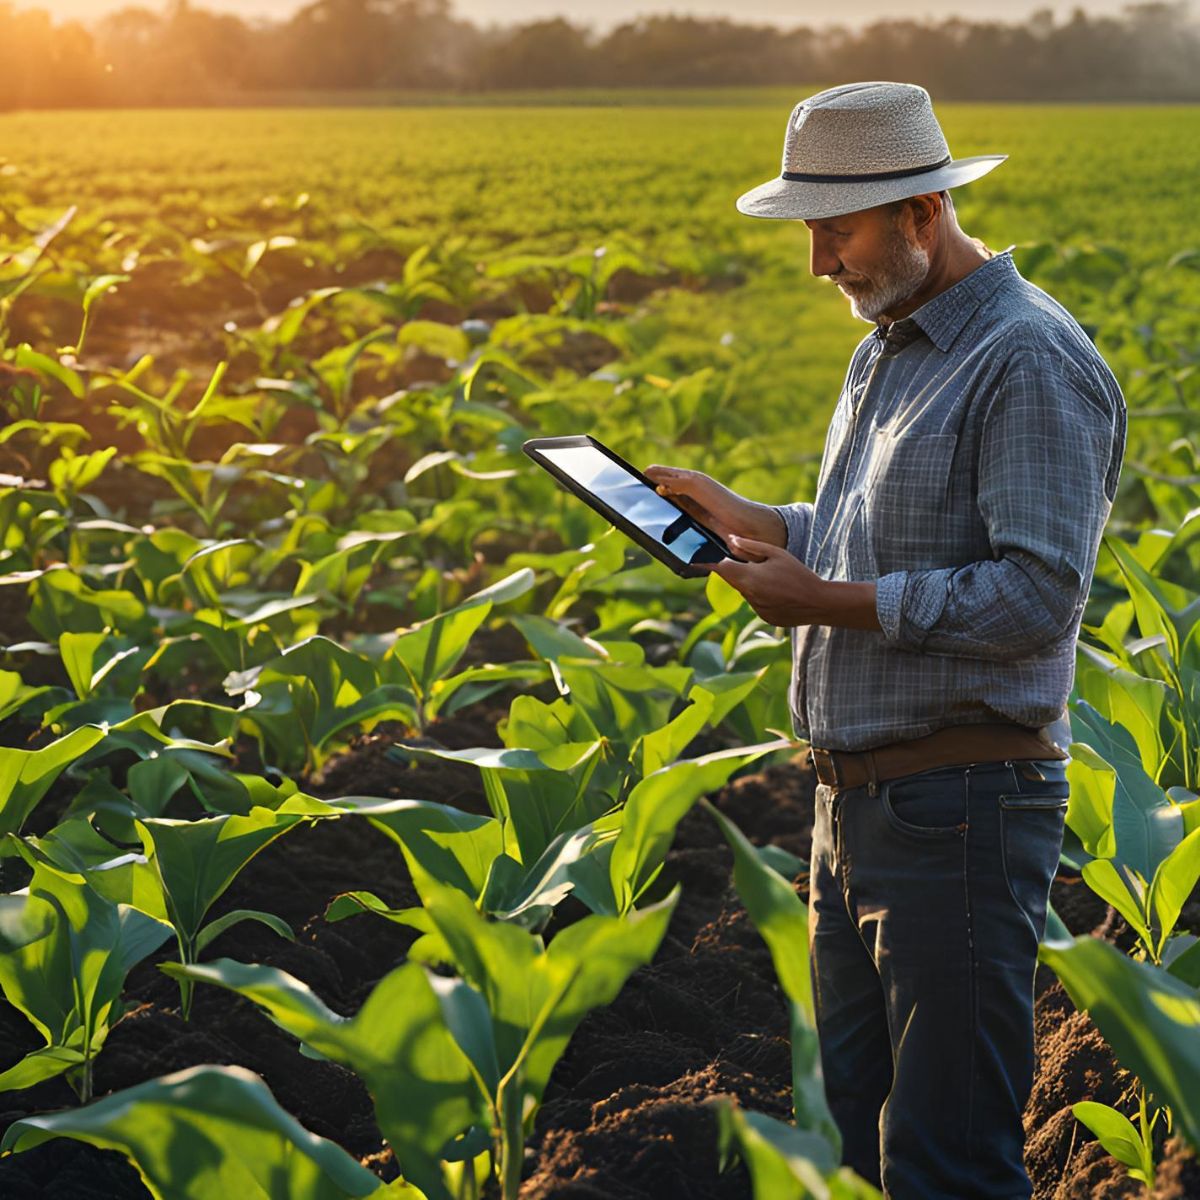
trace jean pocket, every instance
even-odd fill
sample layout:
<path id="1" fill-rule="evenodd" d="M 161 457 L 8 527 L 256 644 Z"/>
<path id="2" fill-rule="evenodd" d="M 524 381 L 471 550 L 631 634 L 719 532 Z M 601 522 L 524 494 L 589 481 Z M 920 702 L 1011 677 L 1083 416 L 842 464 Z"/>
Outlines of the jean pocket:
<path id="1" fill-rule="evenodd" d="M 1002 826 L 1001 852 L 1005 879 L 1010 895 L 1027 920 L 1038 941 L 1044 934 L 1050 889 L 1061 852 L 1068 799 L 1068 786 L 1064 778 L 1063 782 L 1044 781 L 1028 792 L 999 795 L 999 802 Z"/>
<path id="2" fill-rule="evenodd" d="M 965 833 L 967 817 L 967 792 L 964 767 L 934 769 L 881 782 L 879 786 L 880 803 L 888 823 L 898 832 L 923 839 L 958 839 Z"/>

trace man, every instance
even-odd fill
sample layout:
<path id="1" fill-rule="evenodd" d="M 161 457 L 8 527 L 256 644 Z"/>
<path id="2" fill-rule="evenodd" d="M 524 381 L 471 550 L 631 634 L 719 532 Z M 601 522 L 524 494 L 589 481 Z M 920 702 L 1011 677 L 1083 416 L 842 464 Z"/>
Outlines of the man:
<path id="1" fill-rule="evenodd" d="M 949 190 L 992 170 L 1005 156 L 953 160 L 924 89 L 899 83 L 862 83 L 826 90 L 797 105 L 788 123 L 782 176 L 741 196 L 738 210 L 753 216 L 803 220 L 811 233 L 811 270 L 841 288 L 855 316 L 875 325 L 855 351 L 830 425 L 814 501 L 773 506 L 746 500 L 699 472 L 656 466 L 647 471 L 662 491 L 724 535 L 739 558 L 714 567 L 771 624 L 792 627 L 794 669 L 790 698 L 795 732 L 809 743 L 819 782 L 810 879 L 811 959 L 824 1080 L 848 1164 L 896 1200 L 1025 1200 L 1032 1190 L 1023 1163 L 1022 1111 L 1033 1080 L 1032 983 L 1063 831 L 1070 732 L 1065 706 L 1073 678 L 1076 640 L 1102 531 L 1116 491 L 1125 441 L 1125 404 L 1113 376 L 1081 328 L 1057 302 L 1021 277 L 1007 251 L 995 255 L 959 228 Z"/>

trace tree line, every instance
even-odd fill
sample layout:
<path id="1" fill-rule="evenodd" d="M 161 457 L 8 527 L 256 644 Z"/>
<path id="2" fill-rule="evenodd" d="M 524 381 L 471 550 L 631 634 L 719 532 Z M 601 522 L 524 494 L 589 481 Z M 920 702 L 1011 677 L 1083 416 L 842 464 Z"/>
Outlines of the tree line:
<path id="1" fill-rule="evenodd" d="M 1187 3 L 1138 3 L 1116 16 L 1094 15 L 1079 7 L 1064 20 L 1045 9 L 1020 22 L 893 18 L 851 28 L 840 25 L 789 28 L 682 16 L 646 16 L 602 34 L 564 18 L 482 28 L 455 15 L 449 0 L 309 0 L 284 20 L 250 20 L 206 9 L 188 0 L 170 0 L 162 10 L 131 5 L 88 23 L 54 21 L 45 11 L 0 1 L 0 107 L 230 104 L 271 93 L 448 91 L 461 93 L 534 88 L 832 84 L 855 79 L 900 79 L 923 83 L 938 99 L 1191 101 L 1200 98 L 1200 28 Z"/>

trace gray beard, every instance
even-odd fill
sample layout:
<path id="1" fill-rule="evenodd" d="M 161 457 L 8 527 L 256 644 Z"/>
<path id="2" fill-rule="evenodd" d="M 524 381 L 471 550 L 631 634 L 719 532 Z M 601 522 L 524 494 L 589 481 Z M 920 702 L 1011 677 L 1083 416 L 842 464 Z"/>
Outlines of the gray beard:
<path id="1" fill-rule="evenodd" d="M 852 315 L 860 320 L 875 323 L 880 315 L 911 297 L 923 283 L 928 274 L 930 264 L 929 253 L 922 248 L 909 242 L 902 234 L 898 233 L 888 258 L 881 268 L 879 277 L 871 289 L 844 293 L 850 298 Z"/>

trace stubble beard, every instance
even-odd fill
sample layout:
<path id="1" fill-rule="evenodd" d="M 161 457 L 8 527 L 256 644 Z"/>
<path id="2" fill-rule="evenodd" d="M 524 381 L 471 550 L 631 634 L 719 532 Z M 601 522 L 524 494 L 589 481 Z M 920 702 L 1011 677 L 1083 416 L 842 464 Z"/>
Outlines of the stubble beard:
<path id="1" fill-rule="evenodd" d="M 879 266 L 874 278 L 849 288 L 842 284 L 838 285 L 851 302 L 852 315 L 861 320 L 873 323 L 883 314 L 911 297 L 926 279 L 930 265 L 930 255 L 925 249 L 913 243 L 897 228 L 886 258 Z"/>

